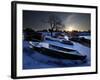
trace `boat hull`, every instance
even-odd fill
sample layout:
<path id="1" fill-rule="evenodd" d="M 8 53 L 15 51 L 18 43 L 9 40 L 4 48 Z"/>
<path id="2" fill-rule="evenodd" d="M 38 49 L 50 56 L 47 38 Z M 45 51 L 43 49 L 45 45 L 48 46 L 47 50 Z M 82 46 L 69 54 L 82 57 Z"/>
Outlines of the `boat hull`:
<path id="1" fill-rule="evenodd" d="M 82 60 L 86 59 L 86 55 L 75 54 L 71 54 L 68 52 L 63 51 L 62 53 L 62 51 L 58 51 L 54 49 L 47 48 L 43 47 L 35 47 L 35 46 L 32 48 L 42 54 L 46 55 L 50 57 L 60 59 L 64 59 L 77 60 Z"/>

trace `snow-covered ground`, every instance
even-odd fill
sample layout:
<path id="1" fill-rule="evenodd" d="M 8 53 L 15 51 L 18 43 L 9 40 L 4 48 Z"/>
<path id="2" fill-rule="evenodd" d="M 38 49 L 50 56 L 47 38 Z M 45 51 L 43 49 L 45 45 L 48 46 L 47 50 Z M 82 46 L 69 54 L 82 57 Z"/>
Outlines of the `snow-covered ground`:
<path id="1" fill-rule="evenodd" d="M 84 62 L 83 62 L 79 60 L 69 60 L 65 59 L 67 60 L 62 59 L 58 59 L 52 58 L 48 56 L 42 54 L 36 51 L 32 50 L 29 46 L 30 46 L 28 41 L 23 41 L 23 69 L 34 69 L 38 68 L 36 69 L 43 68 L 48 68 L 63 67 L 70 67 L 85 66 L 90 66 L 90 61 L 91 63 L 90 56 L 91 51 L 90 53 L 91 49 L 90 51 L 91 48 L 85 46 L 75 42 L 74 43 L 73 41 L 74 45 L 69 45 L 60 43 L 56 41 L 45 40 L 44 42 L 46 42 L 54 45 L 61 46 L 61 47 L 73 49 L 78 51 L 80 54 L 87 55 L 87 60 Z"/>

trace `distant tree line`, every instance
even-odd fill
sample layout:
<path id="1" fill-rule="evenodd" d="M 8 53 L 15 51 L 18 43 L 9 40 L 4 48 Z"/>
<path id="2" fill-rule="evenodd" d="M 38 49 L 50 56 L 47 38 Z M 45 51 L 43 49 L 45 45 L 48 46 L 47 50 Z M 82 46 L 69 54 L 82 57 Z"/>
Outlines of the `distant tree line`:
<path id="1" fill-rule="evenodd" d="M 23 30 L 24 40 L 29 41 L 42 41 L 43 40 L 43 36 L 42 33 L 39 33 L 30 28 L 27 28 Z"/>

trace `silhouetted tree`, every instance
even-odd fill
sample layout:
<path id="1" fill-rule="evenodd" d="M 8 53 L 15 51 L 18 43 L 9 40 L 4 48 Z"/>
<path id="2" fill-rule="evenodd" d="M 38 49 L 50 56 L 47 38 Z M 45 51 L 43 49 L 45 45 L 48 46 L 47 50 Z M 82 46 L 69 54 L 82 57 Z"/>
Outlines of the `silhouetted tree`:
<path id="1" fill-rule="evenodd" d="M 53 36 L 53 32 L 54 30 L 57 31 L 63 27 L 64 27 L 64 24 L 62 24 L 62 21 L 58 16 L 54 15 L 50 15 L 48 20 L 48 24 L 49 22 L 51 29 L 50 27 L 51 36 Z"/>

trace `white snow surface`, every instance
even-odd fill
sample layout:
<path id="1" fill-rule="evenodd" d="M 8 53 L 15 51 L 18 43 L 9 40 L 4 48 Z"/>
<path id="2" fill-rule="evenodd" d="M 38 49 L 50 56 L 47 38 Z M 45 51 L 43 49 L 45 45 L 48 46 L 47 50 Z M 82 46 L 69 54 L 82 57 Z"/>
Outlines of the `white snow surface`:
<path id="1" fill-rule="evenodd" d="M 87 61 L 85 62 L 83 62 L 79 60 L 69 60 L 65 59 L 67 60 L 62 59 L 58 59 L 52 58 L 48 56 L 42 54 L 38 52 L 31 49 L 33 47 L 29 47 L 30 45 L 28 41 L 23 41 L 23 69 L 34 69 L 38 68 L 36 69 L 43 68 L 48 68 L 63 67 L 73 67 L 82 66 L 80 67 L 85 66 L 90 66 L 91 63 L 89 62 L 91 62 L 90 57 L 91 59 L 90 54 L 91 53 L 90 50 L 91 48 L 85 46 L 75 42 L 72 43 L 74 43 L 73 47 L 72 45 L 68 45 L 60 43 L 56 41 L 52 41 L 46 40 L 45 41 L 40 44 L 40 45 L 43 44 L 46 46 L 48 46 L 48 45 L 44 43 L 47 43 L 55 45 L 66 48 L 77 50 L 80 54 L 85 55 L 87 55 Z"/>

